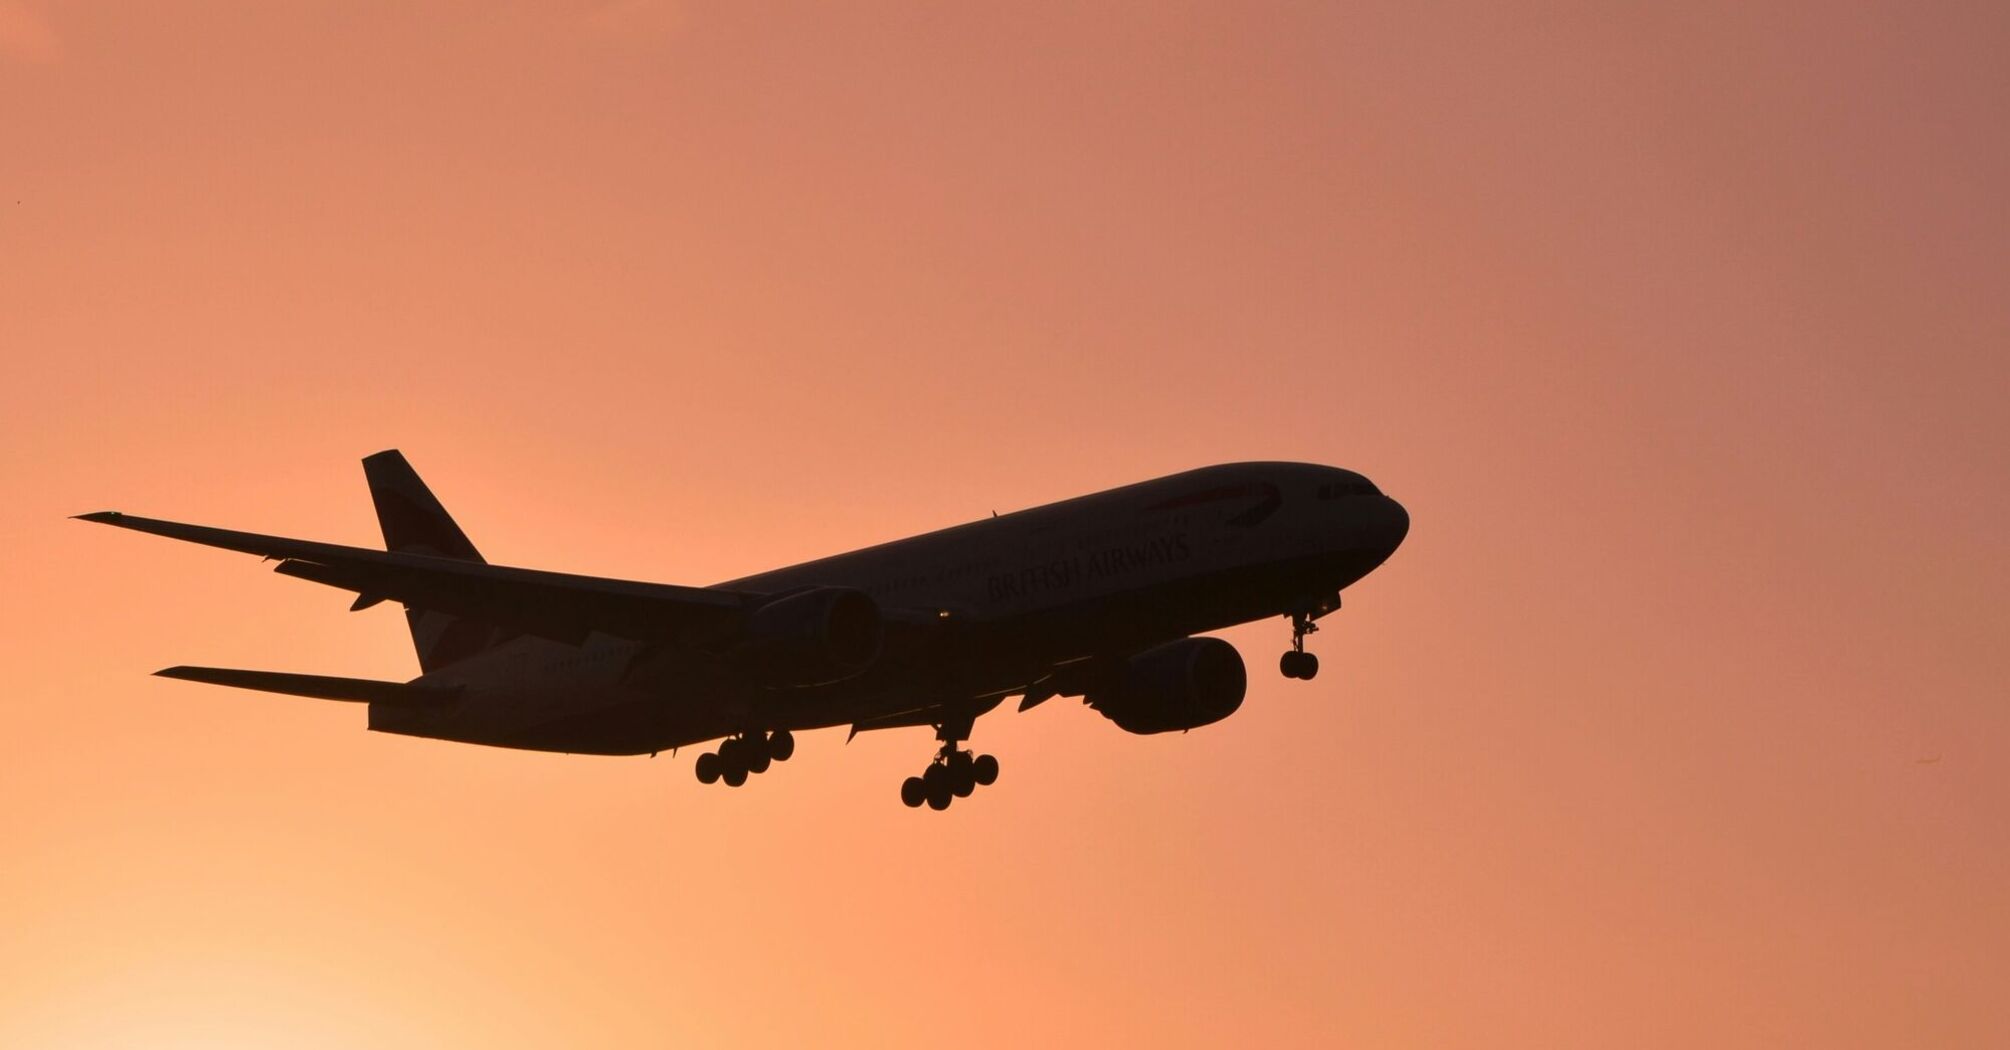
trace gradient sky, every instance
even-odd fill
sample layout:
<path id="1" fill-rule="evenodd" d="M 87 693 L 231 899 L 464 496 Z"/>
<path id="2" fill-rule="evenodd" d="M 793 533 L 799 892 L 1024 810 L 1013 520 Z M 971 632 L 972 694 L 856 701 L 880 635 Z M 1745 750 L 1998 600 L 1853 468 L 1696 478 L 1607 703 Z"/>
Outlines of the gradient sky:
<path id="1" fill-rule="evenodd" d="M 428 3 L 0 3 L 0 667 L 0 1045 L 44 1048 L 713 1046 L 1998 1047 L 2010 1044 L 2010 543 L 2009 18 L 2001 4 L 1343 5 Z M 1227 631 L 1258 672 L 1236 717 L 1186 736 L 1133 738 L 1071 702 L 981 720 L 974 743 L 1002 761 L 1000 784 L 943 814 L 901 808 L 896 788 L 932 751 L 926 731 L 806 734 L 794 761 L 736 792 L 697 785 L 689 761 L 524 754 L 364 733 L 360 710 L 148 678 L 180 661 L 403 679 L 417 672 L 400 618 L 231 555 L 64 520 L 104 507 L 351 543 L 377 540 L 357 458 L 401 447 L 495 561 L 695 584 L 1216 461 L 1280 457 L 1360 468 L 1412 509 L 1410 540 L 1315 638 L 1326 671 L 1311 685 L 1274 676 L 1282 620 Z"/>

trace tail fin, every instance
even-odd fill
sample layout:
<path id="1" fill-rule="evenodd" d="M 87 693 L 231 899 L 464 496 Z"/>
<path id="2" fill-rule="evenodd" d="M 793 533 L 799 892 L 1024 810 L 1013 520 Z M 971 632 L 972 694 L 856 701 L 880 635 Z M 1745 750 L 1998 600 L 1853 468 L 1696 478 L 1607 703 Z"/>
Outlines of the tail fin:
<path id="1" fill-rule="evenodd" d="M 363 465 L 387 550 L 478 562 L 485 560 L 399 451 L 389 450 L 364 458 Z M 508 636 L 491 625 L 408 605 L 407 617 L 422 671 L 431 672 L 500 644 Z"/>

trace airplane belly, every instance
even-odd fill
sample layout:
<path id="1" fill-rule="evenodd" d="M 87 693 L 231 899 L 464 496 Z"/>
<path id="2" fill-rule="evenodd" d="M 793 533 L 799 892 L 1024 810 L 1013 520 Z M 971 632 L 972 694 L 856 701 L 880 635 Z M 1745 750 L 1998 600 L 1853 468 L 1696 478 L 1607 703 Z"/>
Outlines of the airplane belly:
<path id="1" fill-rule="evenodd" d="M 413 713 L 373 704 L 369 728 L 377 731 L 520 749 L 599 754 L 641 754 L 721 734 L 724 706 L 698 700 L 702 693 L 648 675 L 632 676 L 641 659 L 636 646 L 606 638 L 577 648 L 525 638 L 479 663 L 427 676 L 426 682 L 459 686 L 461 700 L 450 708 Z"/>

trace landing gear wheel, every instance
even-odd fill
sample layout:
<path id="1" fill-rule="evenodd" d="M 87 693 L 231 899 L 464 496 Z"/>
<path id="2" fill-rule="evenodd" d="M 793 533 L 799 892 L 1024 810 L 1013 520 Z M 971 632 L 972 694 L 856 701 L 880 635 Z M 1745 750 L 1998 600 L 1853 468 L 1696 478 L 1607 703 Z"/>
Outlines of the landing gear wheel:
<path id="1" fill-rule="evenodd" d="M 1295 650 L 1283 654 L 1280 660 L 1280 671 L 1287 678 L 1310 680 L 1318 673 L 1318 660 L 1315 654 Z"/>
<path id="2" fill-rule="evenodd" d="M 976 757 L 971 767 L 975 782 L 979 786 L 989 786 L 996 781 L 999 769 L 998 761 L 992 756 L 988 754 Z"/>
<path id="3" fill-rule="evenodd" d="M 722 772 L 721 777 L 728 786 L 737 788 L 747 781 L 749 770 L 736 762 L 727 766 Z"/>
<path id="4" fill-rule="evenodd" d="M 744 759 L 750 772 L 756 774 L 765 773 L 771 764 L 772 755 L 765 739 L 757 735 L 745 738 L 744 749 Z"/>
<path id="5" fill-rule="evenodd" d="M 926 799 L 926 786 L 921 777 L 910 776 L 901 785 L 901 799 L 904 805 L 910 808 L 918 808 Z"/>
<path id="6" fill-rule="evenodd" d="M 952 792 L 958 798 L 969 797 L 977 786 L 972 764 L 968 759 L 966 754 L 965 760 L 955 763 L 949 772 Z"/>
<path id="7" fill-rule="evenodd" d="M 711 752 L 702 753 L 697 759 L 694 768 L 697 779 L 704 784 L 714 784 L 721 776 L 719 756 Z"/>
<path id="8" fill-rule="evenodd" d="M 774 762 L 785 762 L 793 755 L 795 744 L 792 734 L 786 730 L 778 730 L 772 734 L 769 740 L 769 749 Z"/>
<path id="9" fill-rule="evenodd" d="M 952 775 L 946 766 L 939 764 L 929 766 L 922 776 L 926 800 L 930 808 L 940 811 L 947 808 L 954 794 Z"/>
<path id="10" fill-rule="evenodd" d="M 1301 651 L 1294 651 L 1284 654 L 1280 661 L 1280 668 L 1285 677 L 1302 680 L 1311 680 L 1318 672 L 1318 660 L 1315 654 Z"/>

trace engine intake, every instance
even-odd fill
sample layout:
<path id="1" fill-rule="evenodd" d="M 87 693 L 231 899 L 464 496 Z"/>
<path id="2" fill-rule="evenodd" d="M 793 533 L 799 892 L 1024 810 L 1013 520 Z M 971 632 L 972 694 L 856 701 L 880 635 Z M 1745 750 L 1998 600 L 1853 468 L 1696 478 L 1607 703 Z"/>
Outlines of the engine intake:
<path id="1" fill-rule="evenodd" d="M 814 686 L 847 679 L 864 671 L 879 655 L 883 631 L 883 621 L 875 600 L 860 590 L 837 587 L 819 587 L 780 597 L 754 609 L 747 624 L 748 641 L 739 650 L 739 662 L 775 685 Z"/>
<path id="2" fill-rule="evenodd" d="M 1232 645 L 1218 638 L 1196 637 L 1168 643 L 1140 653 L 1125 662 L 1113 683 L 1088 698 L 1092 706 L 1125 730 L 1138 735 L 1187 730 L 1219 721 L 1238 709 L 1245 696 L 1247 681 L 1243 659 Z"/>

